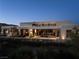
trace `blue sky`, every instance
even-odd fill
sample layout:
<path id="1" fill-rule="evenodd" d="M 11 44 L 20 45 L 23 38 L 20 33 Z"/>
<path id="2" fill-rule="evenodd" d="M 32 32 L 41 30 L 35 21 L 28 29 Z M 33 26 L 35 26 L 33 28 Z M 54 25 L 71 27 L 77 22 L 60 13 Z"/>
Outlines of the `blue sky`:
<path id="1" fill-rule="evenodd" d="M 0 0 L 0 22 L 5 23 L 19 24 L 20 22 L 24 22 L 39 21 L 58 21 L 69 20 L 76 23 L 79 23 L 79 0 Z"/>

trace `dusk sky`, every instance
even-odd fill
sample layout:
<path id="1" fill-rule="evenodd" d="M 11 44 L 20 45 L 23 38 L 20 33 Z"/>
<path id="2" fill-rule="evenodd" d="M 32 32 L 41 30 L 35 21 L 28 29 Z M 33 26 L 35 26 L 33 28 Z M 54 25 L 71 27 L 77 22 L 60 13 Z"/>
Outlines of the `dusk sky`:
<path id="1" fill-rule="evenodd" d="M 21 22 L 25 22 L 40 21 L 58 21 L 69 20 L 75 23 L 79 23 L 79 0 L 0 0 L 0 24 L 2 22 L 3 23 L 18 24 Z"/>

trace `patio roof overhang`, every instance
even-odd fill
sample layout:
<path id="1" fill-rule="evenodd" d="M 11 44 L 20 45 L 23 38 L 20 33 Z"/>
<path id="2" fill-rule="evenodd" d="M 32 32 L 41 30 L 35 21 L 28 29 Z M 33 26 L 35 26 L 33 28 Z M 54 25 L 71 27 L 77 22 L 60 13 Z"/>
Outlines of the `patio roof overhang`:
<path id="1" fill-rule="evenodd" d="M 25 27 L 21 26 L 23 27 L 19 27 L 19 29 L 60 29 L 62 27 L 60 26 L 55 26 L 43 27 L 34 27 L 36 26 L 31 27 L 27 27 L 23 26 Z"/>

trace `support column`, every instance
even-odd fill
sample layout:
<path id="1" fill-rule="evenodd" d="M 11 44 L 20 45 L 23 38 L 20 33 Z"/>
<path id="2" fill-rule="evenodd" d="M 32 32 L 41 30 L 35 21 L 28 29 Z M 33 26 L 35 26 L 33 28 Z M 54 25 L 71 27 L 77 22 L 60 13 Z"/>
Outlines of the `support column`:
<path id="1" fill-rule="evenodd" d="M 56 29 L 55 34 L 56 38 L 57 37 L 57 33 L 58 34 Z"/>
<path id="2" fill-rule="evenodd" d="M 29 37 L 32 37 L 33 35 L 33 29 L 29 29 Z"/>
<path id="3" fill-rule="evenodd" d="M 0 27 L 0 35 L 1 33 L 1 25 Z"/>
<path id="4" fill-rule="evenodd" d="M 9 34 L 9 30 L 7 28 L 6 33 L 6 35 Z"/>
<path id="5" fill-rule="evenodd" d="M 37 36 L 37 31 L 38 30 L 34 29 L 34 36 Z"/>
<path id="6" fill-rule="evenodd" d="M 1 29 L 1 34 L 4 34 L 4 29 Z"/>
<path id="7" fill-rule="evenodd" d="M 24 28 L 23 31 L 23 36 L 25 37 L 26 30 Z"/>
<path id="8" fill-rule="evenodd" d="M 21 29 L 18 29 L 18 34 L 20 37 L 21 33 Z"/>
<path id="9" fill-rule="evenodd" d="M 66 39 L 66 29 L 61 29 L 61 39 L 64 40 Z"/>
<path id="10" fill-rule="evenodd" d="M 8 36 L 12 36 L 12 29 L 10 28 L 7 30 L 9 31 Z"/>

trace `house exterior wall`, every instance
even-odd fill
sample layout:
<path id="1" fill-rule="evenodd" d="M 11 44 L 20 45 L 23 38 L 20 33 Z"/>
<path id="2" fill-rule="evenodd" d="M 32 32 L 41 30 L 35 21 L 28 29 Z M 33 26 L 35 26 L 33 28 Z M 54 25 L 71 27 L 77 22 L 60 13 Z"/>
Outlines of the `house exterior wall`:
<path id="1" fill-rule="evenodd" d="M 59 38 L 64 40 L 64 39 L 68 38 L 66 37 L 66 33 L 67 35 L 66 30 L 73 30 L 73 28 L 75 25 L 75 24 L 68 22 L 23 22 L 25 23 L 20 23 L 20 27 L 24 28 L 28 28 L 30 30 L 31 29 L 53 29 L 51 30 L 56 29 L 60 29 L 60 37 Z M 31 31 L 29 31 L 29 32 L 30 32 Z"/>
<path id="2" fill-rule="evenodd" d="M 67 30 L 73 30 L 73 29 L 75 25 L 76 24 L 74 24 L 70 22 L 66 21 L 63 22 L 63 21 L 59 22 L 24 22 L 20 23 L 20 26 L 2 26 L 1 29 L 1 34 L 5 34 L 4 33 L 5 28 L 7 30 L 6 33 L 7 31 L 6 35 L 9 36 L 22 36 L 23 37 L 28 36 L 29 38 L 32 37 L 41 36 L 36 34 L 39 34 L 35 32 L 39 31 L 37 30 L 41 31 L 39 30 L 51 30 L 49 29 L 54 30 L 56 29 L 59 30 L 59 37 L 57 37 L 54 39 L 60 39 L 64 40 L 67 39 L 67 35 L 66 37 L 67 33 Z M 47 38 L 48 37 L 43 37 L 43 38 Z M 56 35 L 58 34 L 56 33 L 55 33 Z M 55 37 L 52 36 L 52 37 L 53 38 Z M 77 27 L 79 28 L 78 25 Z M 50 38 L 51 38 L 51 36 L 49 37 Z M 52 32 L 51 34 L 53 34 Z M 38 38 L 40 37 L 36 37 Z M 15 31 L 16 30 L 18 31 Z M 50 33 L 49 32 L 49 34 L 50 34 Z M 27 34 L 28 34 L 28 35 L 27 36 Z"/>

